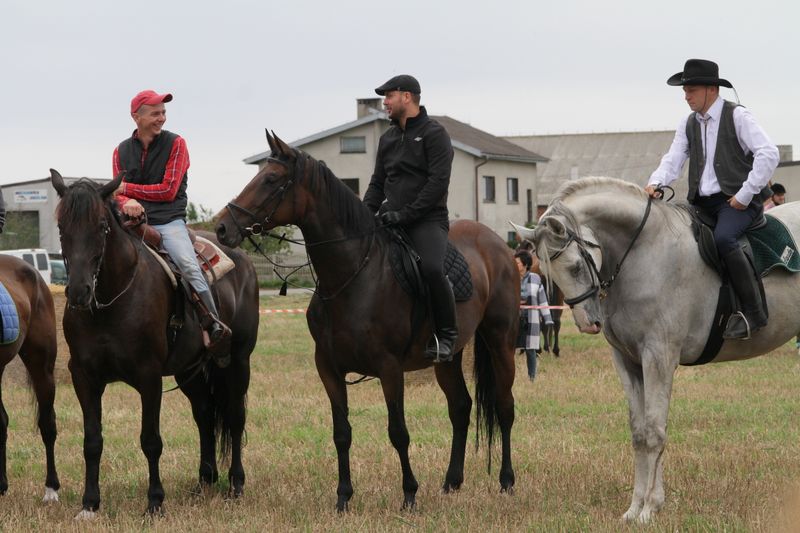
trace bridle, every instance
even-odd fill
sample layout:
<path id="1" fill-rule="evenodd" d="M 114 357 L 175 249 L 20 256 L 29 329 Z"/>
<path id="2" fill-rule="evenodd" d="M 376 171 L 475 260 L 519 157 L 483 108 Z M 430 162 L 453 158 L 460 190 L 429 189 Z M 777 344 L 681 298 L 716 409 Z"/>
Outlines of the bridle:
<path id="1" fill-rule="evenodd" d="M 570 308 L 596 295 L 602 300 L 606 297 L 609 290 L 618 276 L 624 262 L 640 234 L 650 214 L 652 202 L 652 198 L 648 197 L 645 213 L 628 246 L 622 258 L 617 264 L 611 277 L 607 280 L 603 280 L 592 256 L 588 249 L 592 248 L 601 249 L 600 245 L 582 238 L 570 229 L 567 229 L 567 240 L 563 246 L 549 257 L 549 261 L 552 261 L 564 253 L 573 242 L 578 248 L 578 252 L 590 270 L 592 279 L 590 288 L 582 294 L 572 298 L 565 298 L 564 301 Z"/>
<path id="2" fill-rule="evenodd" d="M 105 255 L 107 238 L 111 231 L 111 227 L 107 220 L 103 219 L 101 223 L 101 229 L 103 234 L 101 252 L 95 271 L 92 277 L 91 300 L 95 308 L 99 310 L 110 307 L 113 304 L 129 290 L 137 276 L 140 250 L 142 243 L 138 243 L 140 246 L 135 246 L 136 252 L 135 266 L 132 274 L 126 286 L 115 296 L 109 301 L 105 303 L 100 302 L 97 298 L 96 293 L 97 284 L 101 269 L 105 259 Z M 78 309 L 75 305 L 70 307 Z M 66 261 L 64 265 L 69 265 Z M 90 304 L 87 308 L 92 308 Z"/>
<path id="3" fill-rule="evenodd" d="M 290 189 L 294 185 L 298 168 L 305 164 L 305 158 L 298 156 L 295 170 L 282 185 L 271 193 L 263 203 L 267 205 L 276 200 L 275 204 L 271 211 L 260 222 L 258 216 L 251 211 L 233 202 L 230 202 L 225 206 L 240 234 L 246 236 L 261 235 L 264 231 L 264 227 L 269 224 L 285 198 Z M 247 215 L 250 220 L 250 225 L 245 227 L 241 225 L 235 215 L 235 210 Z M 281 159 L 270 156 L 267 161 L 279 164 L 290 170 L 289 164 Z"/>

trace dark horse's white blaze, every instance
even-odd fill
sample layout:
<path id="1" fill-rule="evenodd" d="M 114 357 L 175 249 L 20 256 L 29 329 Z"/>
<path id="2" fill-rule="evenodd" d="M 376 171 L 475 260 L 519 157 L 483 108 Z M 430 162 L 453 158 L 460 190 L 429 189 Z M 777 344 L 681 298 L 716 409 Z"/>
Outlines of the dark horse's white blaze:
<path id="1" fill-rule="evenodd" d="M 574 305 L 573 314 L 579 330 L 589 333 L 603 332 L 612 347 L 613 360 L 628 399 L 635 468 L 632 502 L 622 518 L 647 522 L 664 503 L 663 470 L 663 453 L 667 438 L 667 419 L 674 373 L 678 365 L 694 362 L 702 353 L 713 319 L 720 282 L 717 275 L 700 258 L 685 209 L 655 201 L 648 219 L 605 298 L 595 294 Z M 589 255 L 600 272 L 600 279 L 608 280 L 621 260 L 643 218 L 648 200 L 643 190 L 633 184 L 610 178 L 587 178 L 564 185 L 534 230 L 518 229 L 521 235 L 533 241 L 544 270 L 563 291 L 567 300 L 587 293 L 598 281 L 590 266 Z M 800 277 L 778 269 L 763 280 L 771 316 L 768 326 L 746 341 L 726 340 L 715 362 L 745 359 L 764 354 L 782 345 L 800 331 Z M 800 241 L 800 202 L 781 206 L 769 212 L 788 227 L 796 242 Z"/>

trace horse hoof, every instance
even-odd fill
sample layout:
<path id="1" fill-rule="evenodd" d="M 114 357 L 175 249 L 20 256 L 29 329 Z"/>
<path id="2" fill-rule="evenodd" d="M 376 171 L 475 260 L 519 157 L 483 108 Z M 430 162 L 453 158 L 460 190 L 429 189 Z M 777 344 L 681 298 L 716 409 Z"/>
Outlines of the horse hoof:
<path id="1" fill-rule="evenodd" d="M 58 502 L 59 500 L 58 492 L 50 487 L 46 487 L 45 495 L 42 500 L 45 503 Z"/>
<path id="2" fill-rule="evenodd" d="M 347 501 L 346 500 L 342 501 L 341 499 L 337 502 L 336 506 L 336 510 L 338 514 L 343 514 L 348 512 L 349 510 L 349 506 Z"/>
<path id="3" fill-rule="evenodd" d="M 144 516 L 147 518 L 164 518 L 164 510 L 163 505 L 159 504 L 152 504 L 147 506 Z"/>
<path id="4" fill-rule="evenodd" d="M 231 499 L 237 499 L 243 496 L 244 491 L 243 486 L 233 486 L 229 489 L 228 494 L 228 498 Z"/>
<path id="5" fill-rule="evenodd" d="M 461 484 L 460 482 L 446 482 L 442 487 L 442 493 L 447 494 L 454 493 L 460 490 Z"/>
<path id="6" fill-rule="evenodd" d="M 640 508 L 638 509 L 631 507 L 623 514 L 622 518 L 623 522 L 628 523 L 635 521 L 638 517 L 640 513 Z"/>
<path id="7" fill-rule="evenodd" d="M 95 512 L 87 509 L 82 509 L 74 518 L 74 520 L 79 521 L 91 521 L 95 519 L 97 515 Z"/>
<path id="8" fill-rule="evenodd" d="M 401 511 L 408 512 L 415 512 L 416 508 L 415 494 L 405 494 L 403 503 L 401 507 Z"/>

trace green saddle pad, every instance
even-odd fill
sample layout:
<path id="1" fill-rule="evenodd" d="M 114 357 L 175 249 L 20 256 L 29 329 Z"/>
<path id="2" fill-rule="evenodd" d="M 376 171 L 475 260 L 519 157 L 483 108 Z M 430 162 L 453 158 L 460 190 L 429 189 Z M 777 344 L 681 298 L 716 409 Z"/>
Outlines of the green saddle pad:
<path id="1" fill-rule="evenodd" d="M 794 240 L 785 225 L 773 216 L 766 214 L 767 224 L 763 228 L 748 232 L 747 236 L 751 245 L 756 269 L 762 277 L 766 276 L 769 272 L 776 268 L 783 268 L 791 272 L 800 272 L 800 255 Z"/>

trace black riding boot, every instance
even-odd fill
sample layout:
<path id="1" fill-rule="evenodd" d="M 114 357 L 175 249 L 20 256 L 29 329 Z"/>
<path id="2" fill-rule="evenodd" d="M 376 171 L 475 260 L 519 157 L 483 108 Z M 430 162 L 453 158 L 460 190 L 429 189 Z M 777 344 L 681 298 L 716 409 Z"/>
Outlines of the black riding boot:
<path id="1" fill-rule="evenodd" d="M 761 296 L 754 270 L 744 252 L 740 247 L 723 257 L 732 285 L 741 304 L 741 311 L 731 316 L 722 337 L 728 339 L 749 339 L 751 334 L 767 325 L 767 317 L 762 307 Z"/>
<path id="2" fill-rule="evenodd" d="M 210 291 L 203 291 L 197 293 L 201 301 L 202 306 L 200 313 L 201 324 L 207 334 L 208 340 L 204 339 L 206 348 L 208 349 L 218 367 L 223 368 L 227 367 L 230 362 L 230 347 L 222 342 L 231 336 L 231 330 L 225 324 L 220 321 L 217 310 Z"/>
<path id="3" fill-rule="evenodd" d="M 435 330 L 435 335 L 428 344 L 425 355 L 436 362 L 447 362 L 452 360 L 455 345 L 458 335 L 456 318 L 455 301 L 451 285 L 446 277 L 442 277 L 440 283 L 429 283 L 429 287 Z"/>

